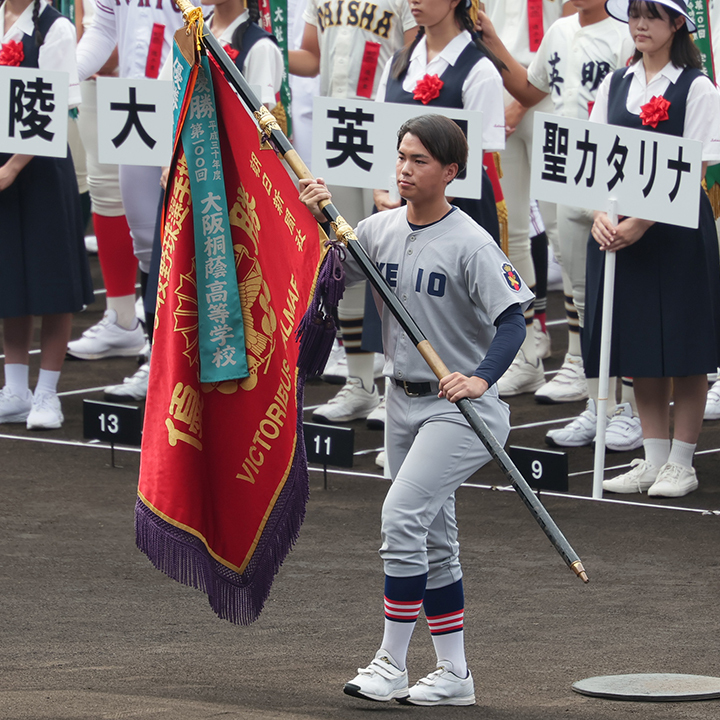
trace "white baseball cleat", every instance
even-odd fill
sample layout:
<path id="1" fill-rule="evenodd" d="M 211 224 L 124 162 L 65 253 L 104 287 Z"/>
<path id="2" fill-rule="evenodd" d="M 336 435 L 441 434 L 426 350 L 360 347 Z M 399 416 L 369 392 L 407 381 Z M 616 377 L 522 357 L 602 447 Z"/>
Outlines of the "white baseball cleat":
<path id="1" fill-rule="evenodd" d="M 391 656 L 385 650 L 380 649 L 371 663 L 365 668 L 358 668 L 358 675 L 344 686 L 344 693 L 351 696 L 374 701 L 385 702 L 395 699 L 400 699 L 408 696 L 408 677 L 407 670 L 400 670 Z"/>
<path id="2" fill-rule="evenodd" d="M 704 420 L 715 420 L 720 419 L 720 379 L 712 385 L 707 394 L 706 405 L 704 413 Z"/>
<path id="3" fill-rule="evenodd" d="M 403 704 L 408 704 L 424 706 L 450 705 L 455 706 L 467 706 L 475 704 L 474 683 L 470 670 L 465 678 L 461 678 L 454 674 L 446 665 L 453 666 L 444 660 L 440 666 L 426 677 L 421 679 L 410 689 L 407 697 L 398 700 Z"/>
<path id="4" fill-rule="evenodd" d="M 507 397 L 535 391 L 545 384 L 544 371 L 542 360 L 537 359 L 535 364 L 528 362 L 520 349 L 508 369 L 498 381 L 496 385 L 500 397 Z"/>
<path id="5" fill-rule="evenodd" d="M 67 352 L 70 356 L 84 360 L 94 360 L 112 357 L 125 357 L 137 355 L 145 344 L 145 335 L 139 320 L 133 329 L 127 329 L 117 324 L 117 314 L 115 310 L 108 309 L 99 323 L 84 331 L 80 338 L 69 342 Z"/>
<path id="6" fill-rule="evenodd" d="M 595 436 L 597 419 L 595 403 L 593 399 L 588 399 L 585 411 L 565 426 L 548 431 L 545 439 L 547 444 L 556 447 L 583 447 L 591 444 Z"/>
<path id="7" fill-rule="evenodd" d="M 615 412 L 608 422 L 606 429 L 606 438 L 605 443 L 607 449 L 616 452 L 630 451 L 640 448 L 643 443 L 643 436 L 640 418 L 634 415 L 630 403 L 619 403 L 616 408 Z"/>
<path id="8" fill-rule="evenodd" d="M 341 423 L 368 417 L 372 411 L 376 409 L 380 402 L 379 394 L 374 383 L 371 392 L 365 390 L 360 378 L 350 377 L 338 394 L 327 403 L 319 407 L 312 413 L 313 422 L 330 423 Z"/>
<path id="9" fill-rule="evenodd" d="M 544 404 L 550 404 L 581 401 L 588 398 L 588 388 L 581 357 L 567 353 L 560 369 L 552 379 L 541 387 L 535 392 L 535 401 Z"/>

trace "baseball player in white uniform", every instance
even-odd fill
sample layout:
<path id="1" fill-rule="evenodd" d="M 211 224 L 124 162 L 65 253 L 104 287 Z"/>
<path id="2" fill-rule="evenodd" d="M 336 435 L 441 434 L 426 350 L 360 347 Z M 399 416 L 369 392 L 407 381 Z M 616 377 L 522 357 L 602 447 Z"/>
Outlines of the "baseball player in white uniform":
<path id="1" fill-rule="evenodd" d="M 506 126 L 508 134 L 505 147 L 501 154 L 503 176 L 501 182 L 508 213 L 509 258 L 531 288 L 535 288 L 535 273 L 531 252 L 529 216 L 530 200 L 530 160 L 532 153 L 532 133 L 534 110 L 528 112 L 506 92 L 505 97 Z M 568 0 L 484 0 L 485 11 L 493 23 L 498 35 L 516 60 L 525 67 L 531 63 L 545 32 L 565 12 L 574 11 Z M 527 336 L 519 354 L 498 386 L 502 397 L 537 391 L 545 382 L 543 363 L 537 352 L 532 324 L 535 311 L 531 307 L 526 314 Z M 548 237 L 551 241 L 556 232 L 554 205 L 541 203 L 541 209 Z M 534 109 L 542 112 L 553 112 L 550 100 Z M 532 20 L 531 11 L 541 10 Z"/>
<path id="2" fill-rule="evenodd" d="M 385 374 L 390 379 L 387 406 L 387 467 L 393 480 L 382 510 L 382 556 L 385 574 L 385 628 L 382 643 L 373 661 L 345 686 L 345 694 L 377 701 L 393 700 L 416 705 L 472 705 L 475 701 L 473 680 L 465 659 L 463 635 L 464 605 L 453 492 L 491 457 L 453 403 L 468 396 L 502 444 L 509 434 L 509 408 L 498 397 L 494 384 L 511 362 L 525 335 L 523 312 L 534 297 L 490 235 L 445 198 L 445 189 L 467 161 L 467 142 L 454 122 L 434 114 L 408 120 L 398 132 L 398 159 L 396 169 L 399 191 L 408 205 L 371 216 L 359 224 L 356 236 L 453 373 L 438 381 L 387 308 L 382 309 Z M 421 607 L 425 612 L 437 656 L 437 669 L 410 688 L 405 663 L 409 643 Z M 301 199 L 317 214 L 317 202 L 331 197 L 322 181 L 301 181 Z M 359 269 L 349 260 L 346 267 L 350 280 L 359 277 Z"/>
<path id="3" fill-rule="evenodd" d="M 103 67 L 117 44 L 119 63 L 119 77 L 124 78 L 156 77 L 171 49 L 174 32 L 183 25 L 182 13 L 172 0 L 155 0 L 151 3 L 125 2 L 114 2 L 107 0 L 96 0 L 97 11 L 94 24 L 84 33 L 77 50 L 78 73 L 82 82 Z M 133 237 L 134 249 L 141 271 L 145 273 L 149 270 L 157 209 L 161 190 L 160 183 L 161 167 L 120 166 L 120 183 L 124 208 Z"/>
<path id="4" fill-rule="evenodd" d="M 482 22 L 487 43 L 509 67 L 503 77 L 506 87 L 518 100 L 529 106 L 549 97 L 557 114 L 567 117 L 587 119 L 603 78 L 617 68 L 624 66 L 634 51 L 632 40 L 623 24 L 607 15 L 604 0 L 586 0 L 578 5 L 578 14 L 562 18 L 552 25 L 544 36 L 538 51 L 527 71 L 514 61 L 509 51 L 498 43 L 497 34 L 490 22 Z M 564 284 L 571 286 L 573 304 L 577 313 L 579 327 L 583 327 L 585 296 L 585 265 L 587 240 L 592 226 L 592 213 L 582 209 L 558 205 L 559 244 L 554 245 L 555 253 L 563 269 Z M 608 446 L 613 450 L 632 450 L 642 445 L 642 432 L 637 414 L 633 412 L 634 397 L 629 385 L 623 384 L 623 401 L 615 418 L 615 384 L 611 385 L 609 410 L 613 415 L 613 420 L 608 426 Z M 587 409 L 567 426 L 550 430 L 545 438 L 549 444 L 563 447 L 589 445 L 595 437 L 595 410 L 597 399 L 597 380 L 586 383 L 589 399 Z M 547 388 L 556 385 L 556 393 L 573 391 L 573 379 L 585 379 L 578 334 L 571 331 L 563 368 L 547 386 L 538 390 L 535 396 L 542 402 L 558 401 L 554 393 L 548 393 Z M 571 401 L 583 397 L 569 397 Z"/>
<path id="5" fill-rule="evenodd" d="M 84 34 L 77 48 L 78 73 L 81 81 L 88 79 L 104 65 L 117 45 L 118 51 L 119 77 L 124 78 L 156 78 L 171 50 L 174 32 L 183 25 L 182 13 L 172 0 L 154 0 L 150 2 L 124 2 L 108 0 L 96 0 L 95 22 Z M 158 205 L 161 197 L 161 167 L 121 165 L 119 169 L 119 179 L 123 205 L 133 240 L 133 250 L 140 268 L 143 296 L 147 285 L 151 260 Z M 150 363 L 144 362 L 135 374 L 120 384 L 105 389 L 113 397 L 145 398 Z"/>
<path id="6" fill-rule="evenodd" d="M 407 0 L 308 0 L 303 17 L 306 23 L 300 50 L 288 52 L 290 73 L 305 76 L 314 76 L 320 73 L 321 95 L 330 97 L 369 100 L 375 99 L 383 68 L 392 55 L 415 35 L 416 25 Z M 319 422 L 340 423 L 367 417 L 378 408 L 380 401 L 374 381 L 374 353 L 363 352 L 361 348 L 366 282 L 362 282 L 347 287 L 338 309 L 342 339 L 347 358 L 347 383 L 330 402 L 316 409 L 312 417 Z M 372 211 L 372 191 L 358 188 L 334 186 L 332 192 L 344 218 L 354 227 Z M 384 421 L 382 408 L 377 421 Z"/>

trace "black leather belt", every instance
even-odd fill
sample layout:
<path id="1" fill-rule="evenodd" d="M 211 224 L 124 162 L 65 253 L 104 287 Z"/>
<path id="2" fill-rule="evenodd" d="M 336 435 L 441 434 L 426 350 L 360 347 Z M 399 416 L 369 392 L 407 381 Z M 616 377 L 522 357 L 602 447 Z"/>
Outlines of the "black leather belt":
<path id="1" fill-rule="evenodd" d="M 438 383 L 422 382 L 416 383 L 399 380 L 395 378 L 391 378 L 393 383 L 398 387 L 404 390 L 405 394 L 410 397 L 420 397 L 438 393 Z"/>

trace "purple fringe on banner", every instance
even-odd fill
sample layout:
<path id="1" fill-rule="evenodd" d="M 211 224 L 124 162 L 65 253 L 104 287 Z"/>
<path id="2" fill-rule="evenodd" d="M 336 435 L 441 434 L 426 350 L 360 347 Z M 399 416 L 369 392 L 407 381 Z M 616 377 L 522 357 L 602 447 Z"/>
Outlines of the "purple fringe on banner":
<path id="1" fill-rule="evenodd" d="M 242 574 L 234 572 L 213 558 L 200 539 L 168 523 L 159 517 L 138 498 L 135 513 L 136 543 L 139 549 L 146 554 L 155 567 L 176 581 L 205 592 L 212 608 L 219 617 L 240 625 L 249 625 L 259 617 L 269 593 L 273 580 L 285 558 L 296 541 L 304 518 L 309 492 L 307 462 L 303 431 L 303 416 L 304 376 L 299 372 L 297 391 L 297 443 L 289 475 L 272 511 L 248 566 Z"/>
<path id="2" fill-rule="evenodd" d="M 313 297 L 296 331 L 296 338 L 300 343 L 298 362 L 298 371 L 306 377 L 312 377 L 321 373 L 325 366 L 337 333 L 338 326 L 336 318 L 338 301 L 342 298 L 345 287 L 345 272 L 342 262 L 345 257 L 344 245 L 336 241 L 327 241 L 328 251 L 319 270 Z"/>

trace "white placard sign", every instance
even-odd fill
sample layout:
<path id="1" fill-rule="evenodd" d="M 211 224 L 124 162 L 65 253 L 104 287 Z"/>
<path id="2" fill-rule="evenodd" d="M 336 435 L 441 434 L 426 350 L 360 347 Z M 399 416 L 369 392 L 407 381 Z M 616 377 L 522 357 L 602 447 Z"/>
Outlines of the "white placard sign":
<path id="1" fill-rule="evenodd" d="M 172 82 L 153 79 L 124 79 L 100 77 L 97 81 L 98 154 L 100 163 L 152 166 L 165 166 L 170 164 L 172 153 Z"/>
<path id="2" fill-rule="evenodd" d="M 0 68 L 0 152 L 53 157 L 66 157 L 68 152 L 67 139 L 68 105 L 69 82 L 67 73 L 29 68 L 9 66 Z"/>
<path id="3" fill-rule="evenodd" d="M 329 184 L 375 189 L 389 189 L 390 179 L 394 178 L 397 153 L 397 131 L 406 120 L 425 114 L 441 114 L 455 120 L 466 134 L 469 146 L 469 155 L 466 175 L 453 181 L 449 193 L 454 197 L 478 199 L 481 195 L 482 175 L 482 113 L 450 108 L 429 107 L 415 104 L 402 104 L 322 97 L 315 97 L 313 104 L 312 168 L 315 175 L 324 178 Z"/>
<path id="4" fill-rule="evenodd" d="M 617 214 L 693 228 L 698 226 L 702 155 L 702 143 L 671 135 L 573 119 L 537 112 L 534 119 L 533 151 L 531 175 L 531 197 L 565 205 L 605 211 L 611 198 L 616 199 Z"/>

